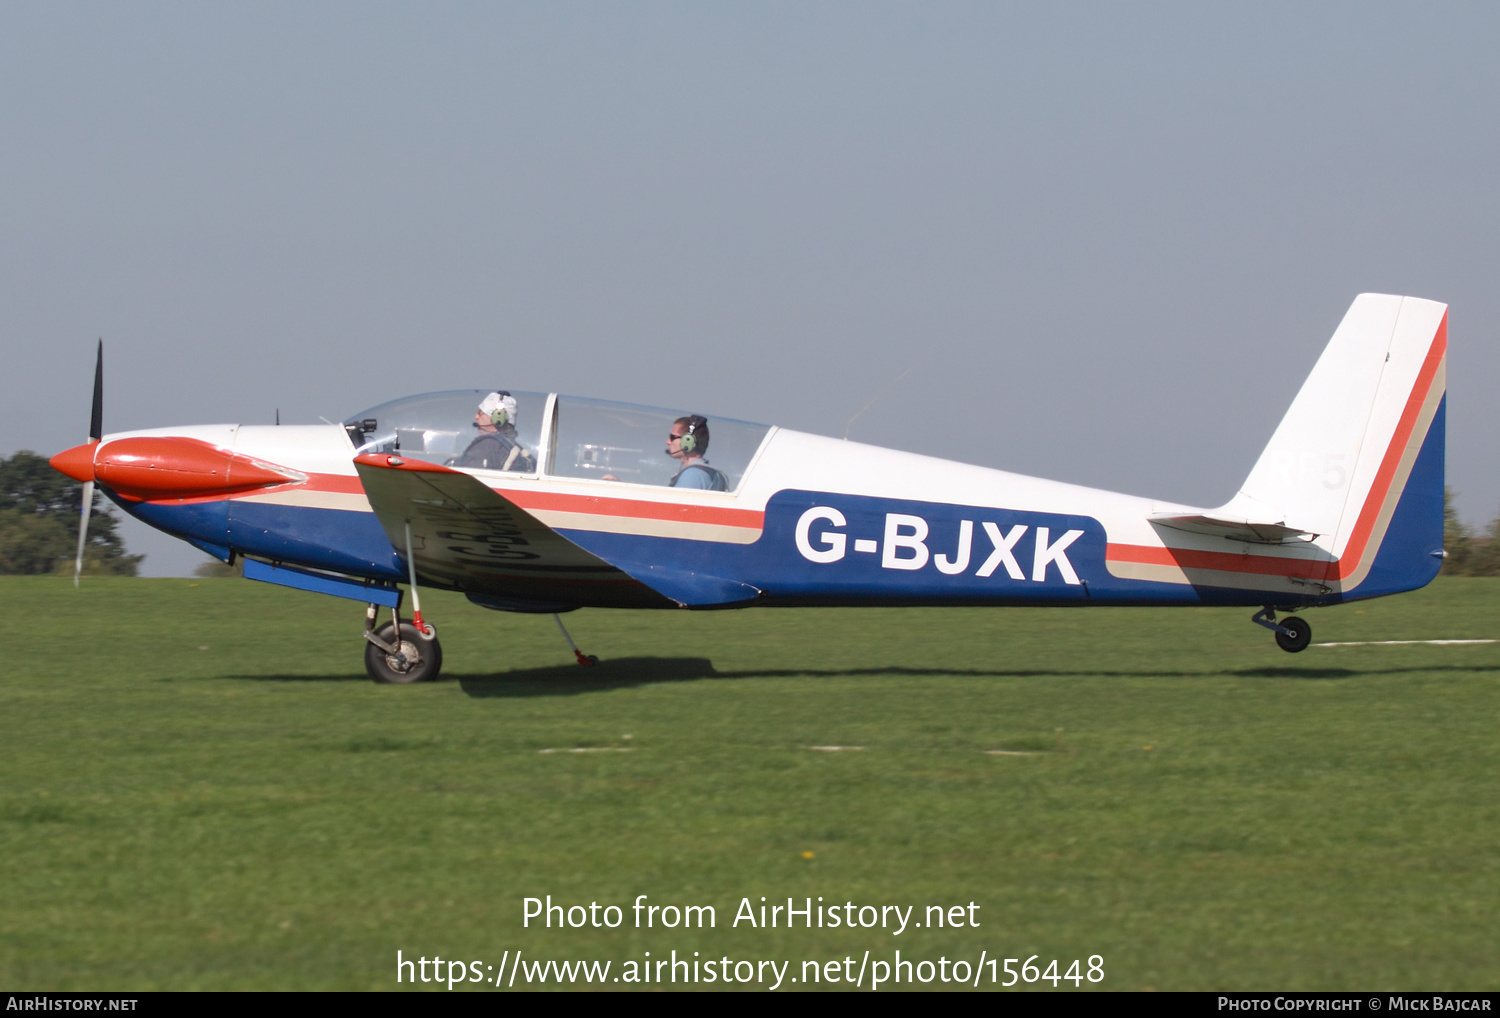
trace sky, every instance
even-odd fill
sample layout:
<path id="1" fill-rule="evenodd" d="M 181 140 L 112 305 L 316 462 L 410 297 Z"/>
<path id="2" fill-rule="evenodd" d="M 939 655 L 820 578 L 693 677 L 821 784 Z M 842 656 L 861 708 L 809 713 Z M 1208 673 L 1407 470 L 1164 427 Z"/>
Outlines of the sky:
<path id="1" fill-rule="evenodd" d="M 200 423 L 316 423 L 412 392 L 495 386 L 617 399 L 768 423 L 1209 508 L 1234 495 L 1356 293 L 1404 293 L 1451 304 L 1447 476 L 1464 519 L 1481 526 L 1500 513 L 1497 449 L 1500 307 L 1500 116 L 1500 4 L 1346 3 L 565 3 L 10 3 L 0 5 L 0 340 L 8 370 L 0 413 L 0 456 L 26 448 L 50 455 L 87 437 L 95 340 L 105 340 L 105 431 Z M 131 520 L 121 528 L 147 575 L 186 575 L 206 557 Z"/>

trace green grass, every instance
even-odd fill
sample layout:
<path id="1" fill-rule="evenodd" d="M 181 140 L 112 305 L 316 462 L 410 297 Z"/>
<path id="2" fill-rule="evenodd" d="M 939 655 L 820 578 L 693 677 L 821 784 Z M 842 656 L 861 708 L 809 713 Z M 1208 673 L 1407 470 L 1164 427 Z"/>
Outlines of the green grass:
<path id="1" fill-rule="evenodd" d="M 538 959 L 639 960 L 644 954 L 781 960 L 892 959 L 1104 956 L 1106 989 L 1494 989 L 1492 908 L 1500 893 L 1499 645 L 1317 648 L 1286 656 L 1243 610 L 755 610 L 717 613 L 581 612 L 566 617 L 582 647 L 606 659 L 596 670 L 574 666 L 551 619 L 484 612 L 455 597 L 423 596 L 444 640 L 445 676 L 430 686 L 376 687 L 363 674 L 360 605 L 234 580 L 34 579 L 2 578 L 7 660 L 0 682 L 0 984 L 29 989 L 395 988 L 395 953 L 498 963 L 507 949 Z M 1307 613 L 1316 641 L 1500 637 L 1500 579 L 1445 579 L 1414 595 Z M 864 905 L 978 905 L 978 929 L 732 929 L 741 897 Z M 594 929 L 522 928 L 522 898 L 550 894 L 559 903 L 716 905 L 714 929 Z"/>

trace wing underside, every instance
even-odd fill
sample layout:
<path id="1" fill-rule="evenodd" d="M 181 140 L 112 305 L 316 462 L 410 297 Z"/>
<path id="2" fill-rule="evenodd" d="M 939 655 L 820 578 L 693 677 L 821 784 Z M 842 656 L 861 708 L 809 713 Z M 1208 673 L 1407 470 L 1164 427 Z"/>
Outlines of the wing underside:
<path id="1" fill-rule="evenodd" d="M 398 456 L 362 455 L 354 461 L 370 504 L 393 547 L 405 558 L 409 524 L 412 555 L 420 583 L 547 609 L 584 605 L 618 607 L 672 607 L 675 602 L 572 542 L 469 474 Z"/>

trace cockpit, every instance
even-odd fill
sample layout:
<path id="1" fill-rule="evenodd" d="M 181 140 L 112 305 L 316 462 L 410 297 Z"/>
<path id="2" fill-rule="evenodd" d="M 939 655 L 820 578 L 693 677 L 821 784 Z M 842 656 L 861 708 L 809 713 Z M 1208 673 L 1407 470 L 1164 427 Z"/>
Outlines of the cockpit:
<path id="1" fill-rule="evenodd" d="M 597 479 L 628 484 L 670 486 L 684 465 L 666 451 L 676 422 L 695 416 L 691 412 L 535 392 L 475 389 L 423 394 L 383 403 L 350 417 L 343 425 L 357 453 L 394 453 L 446 466 L 523 475 Z M 704 466 L 723 476 L 727 490 L 734 490 L 769 432 L 770 426 L 709 416 L 694 428 L 694 444 Z"/>

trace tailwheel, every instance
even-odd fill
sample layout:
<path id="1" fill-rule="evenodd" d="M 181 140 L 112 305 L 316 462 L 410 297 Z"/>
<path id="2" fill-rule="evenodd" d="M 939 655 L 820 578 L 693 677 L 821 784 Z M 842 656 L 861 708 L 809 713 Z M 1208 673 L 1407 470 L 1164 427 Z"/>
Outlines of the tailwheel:
<path id="1" fill-rule="evenodd" d="M 375 631 L 374 635 L 389 651 L 371 641 L 366 641 L 365 660 L 367 671 L 375 682 L 386 684 L 407 684 L 433 680 L 438 677 L 442 662 L 441 646 L 435 634 L 429 636 L 410 622 L 402 621 L 400 625 L 400 639 L 395 641 L 393 624 L 388 622 Z"/>
<path id="2" fill-rule="evenodd" d="M 1275 635 L 1276 642 L 1283 650 L 1293 653 L 1303 651 L 1311 642 L 1311 626 L 1304 620 L 1293 615 L 1280 619 L 1278 630 Z"/>

